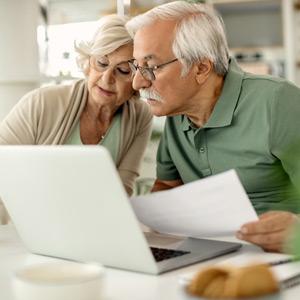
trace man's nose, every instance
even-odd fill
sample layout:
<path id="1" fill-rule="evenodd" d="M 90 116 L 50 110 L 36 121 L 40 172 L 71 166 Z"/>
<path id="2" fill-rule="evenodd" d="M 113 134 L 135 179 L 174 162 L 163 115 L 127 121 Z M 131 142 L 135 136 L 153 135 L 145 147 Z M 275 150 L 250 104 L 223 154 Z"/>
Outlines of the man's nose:
<path id="1" fill-rule="evenodd" d="M 137 70 L 133 78 L 133 84 L 132 82 L 133 89 L 137 91 L 143 88 L 147 88 L 151 86 L 151 81 L 147 80 L 142 76 L 140 71 L 138 70 Z"/>

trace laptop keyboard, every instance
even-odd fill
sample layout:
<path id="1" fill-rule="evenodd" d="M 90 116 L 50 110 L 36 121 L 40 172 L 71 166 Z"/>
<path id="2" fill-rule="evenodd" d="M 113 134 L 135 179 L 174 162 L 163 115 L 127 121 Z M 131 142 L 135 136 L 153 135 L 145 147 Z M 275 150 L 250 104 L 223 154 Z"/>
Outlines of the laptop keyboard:
<path id="1" fill-rule="evenodd" d="M 150 247 L 151 251 L 157 263 L 158 262 L 180 256 L 191 253 L 189 251 L 175 250 L 171 249 L 167 249 L 152 247 Z"/>

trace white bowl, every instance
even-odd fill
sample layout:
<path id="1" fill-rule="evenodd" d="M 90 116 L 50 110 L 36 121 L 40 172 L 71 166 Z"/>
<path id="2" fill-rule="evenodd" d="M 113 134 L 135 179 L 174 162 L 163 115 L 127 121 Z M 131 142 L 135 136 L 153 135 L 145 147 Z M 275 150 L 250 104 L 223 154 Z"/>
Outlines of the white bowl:
<path id="1" fill-rule="evenodd" d="M 94 264 L 87 264 L 64 261 L 65 262 L 46 263 L 27 266 L 17 271 L 13 279 L 13 288 L 16 300 L 88 300 L 98 300 L 103 299 L 103 281 L 104 269 L 102 266 Z"/>

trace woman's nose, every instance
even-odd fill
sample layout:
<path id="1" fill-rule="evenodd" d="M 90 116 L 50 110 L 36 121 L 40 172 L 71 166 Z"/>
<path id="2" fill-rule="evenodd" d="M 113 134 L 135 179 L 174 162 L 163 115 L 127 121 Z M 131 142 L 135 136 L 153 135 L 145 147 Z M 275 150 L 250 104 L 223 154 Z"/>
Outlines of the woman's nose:
<path id="1" fill-rule="evenodd" d="M 112 68 L 107 68 L 106 70 L 102 72 L 102 78 L 105 82 L 109 83 L 113 83 L 115 82 L 115 78 L 114 69 Z"/>

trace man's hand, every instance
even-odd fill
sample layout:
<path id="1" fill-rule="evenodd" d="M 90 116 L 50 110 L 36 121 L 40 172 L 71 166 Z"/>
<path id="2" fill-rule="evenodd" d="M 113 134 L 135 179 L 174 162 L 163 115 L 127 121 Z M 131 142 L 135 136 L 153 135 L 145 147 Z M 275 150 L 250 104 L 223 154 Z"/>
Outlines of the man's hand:
<path id="1" fill-rule="evenodd" d="M 279 252 L 283 252 L 285 244 L 289 237 L 291 230 L 296 223 L 299 222 L 299 217 L 295 214 L 289 212 L 283 211 L 270 211 L 259 216 L 259 220 L 254 222 L 250 222 L 243 225 L 240 230 L 236 233 L 237 238 L 250 242 L 262 247 L 265 251 Z"/>
<path id="2" fill-rule="evenodd" d="M 181 179 L 169 181 L 165 181 L 157 179 L 156 180 L 152 188 L 151 192 L 155 192 L 165 190 L 171 189 L 181 185 L 183 185 L 183 183 Z"/>

